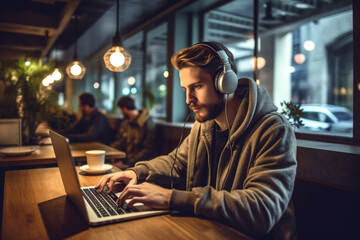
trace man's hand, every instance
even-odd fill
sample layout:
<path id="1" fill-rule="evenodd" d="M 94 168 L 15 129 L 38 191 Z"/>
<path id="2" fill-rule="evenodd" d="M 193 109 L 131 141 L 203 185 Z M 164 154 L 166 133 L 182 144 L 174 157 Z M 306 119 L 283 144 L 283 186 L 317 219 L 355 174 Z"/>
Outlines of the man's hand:
<path id="1" fill-rule="evenodd" d="M 143 183 L 138 185 L 127 185 L 123 191 L 117 202 L 118 205 L 122 207 L 126 199 L 130 199 L 131 200 L 127 203 L 127 207 L 130 208 L 136 203 L 141 203 L 152 208 L 159 209 L 169 209 L 169 205 L 172 192 L 172 190 L 163 188 L 159 186 L 153 184 L 147 183 Z"/>
<path id="2" fill-rule="evenodd" d="M 101 192 L 107 184 L 108 189 L 108 193 L 112 192 L 114 187 L 115 182 L 119 182 L 123 183 L 127 185 L 133 185 L 137 183 L 137 177 L 135 172 L 131 170 L 126 170 L 128 171 L 119 172 L 111 174 L 105 175 L 102 178 L 95 187 L 96 188 Z"/>

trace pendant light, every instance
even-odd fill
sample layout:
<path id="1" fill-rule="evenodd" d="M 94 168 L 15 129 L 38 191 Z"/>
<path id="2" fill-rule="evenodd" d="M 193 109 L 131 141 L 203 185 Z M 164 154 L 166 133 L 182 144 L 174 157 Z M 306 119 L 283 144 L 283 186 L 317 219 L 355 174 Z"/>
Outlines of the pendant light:
<path id="1" fill-rule="evenodd" d="M 78 61 L 77 50 L 77 38 L 75 42 L 75 47 L 73 60 L 66 68 L 66 72 L 69 78 L 72 79 L 82 79 L 85 74 L 86 70 L 86 69 L 83 64 L 82 64 Z M 75 20 L 76 28 L 77 28 L 79 16 L 74 16 Z M 77 30 L 76 32 L 78 32 Z"/>
<path id="2" fill-rule="evenodd" d="M 51 74 L 53 78 L 55 81 L 59 81 L 63 78 L 63 74 L 62 73 L 58 67 L 55 67 L 55 68 L 52 74 Z M 57 52 L 58 51 L 54 50 L 55 66 L 57 65 Z"/>
<path id="3" fill-rule="evenodd" d="M 55 68 L 52 74 L 52 78 L 53 77 L 55 81 L 60 81 L 62 78 L 62 74 L 59 69 L 60 68 Z"/>
<path id="4" fill-rule="evenodd" d="M 126 70 L 127 70 L 130 65 L 131 61 L 131 56 L 122 46 L 122 42 L 119 29 L 119 0 L 117 0 L 116 17 L 117 15 L 116 22 L 116 33 L 113 39 L 113 47 L 106 52 L 104 56 L 104 61 L 107 68 L 111 71 L 118 72 L 122 72 Z"/>

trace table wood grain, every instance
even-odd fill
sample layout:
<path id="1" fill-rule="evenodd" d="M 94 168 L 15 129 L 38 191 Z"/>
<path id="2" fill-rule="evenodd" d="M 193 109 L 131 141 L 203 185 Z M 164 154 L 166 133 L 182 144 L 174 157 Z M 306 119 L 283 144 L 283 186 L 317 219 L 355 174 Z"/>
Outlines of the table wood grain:
<path id="1" fill-rule="evenodd" d="M 65 191 L 62 182 L 58 168 L 42 168 L 38 169 L 32 169 L 11 171 L 7 171 L 5 176 L 4 199 L 1 239 L 47 239 L 48 235 L 38 207 L 39 203 L 46 201 L 65 195 Z M 239 239 L 249 240 L 252 239 L 242 233 L 219 222 L 195 217 L 188 217 L 174 216 L 167 214 L 165 215 L 156 216 L 96 227 L 91 227 L 86 230 L 72 236 L 68 239 L 132 239 L 173 239 Z M 100 175 L 92 176 L 78 174 L 81 186 L 91 186 L 96 184 L 102 176 Z"/>
<path id="2" fill-rule="evenodd" d="M 49 164 L 56 163 L 55 153 L 52 145 L 42 145 L 38 146 L 33 146 L 36 150 L 32 154 L 24 156 L 7 156 L 0 154 L 0 167 L 26 166 L 33 165 Z M 89 142 L 85 143 L 71 143 L 71 148 L 74 161 L 86 161 L 86 156 L 85 152 L 88 150 L 106 150 L 105 159 L 118 159 L 125 158 L 126 154 L 125 153 L 114 148 L 106 145 L 99 142 Z"/>

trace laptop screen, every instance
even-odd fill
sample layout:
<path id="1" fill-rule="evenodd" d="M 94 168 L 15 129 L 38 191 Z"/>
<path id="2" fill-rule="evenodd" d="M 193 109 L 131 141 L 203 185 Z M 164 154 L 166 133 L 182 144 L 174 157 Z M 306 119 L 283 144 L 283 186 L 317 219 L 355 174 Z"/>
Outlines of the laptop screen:
<path id="1" fill-rule="evenodd" d="M 89 222 L 87 213 L 86 209 L 82 195 L 79 180 L 76 171 L 74 161 L 72 157 L 71 151 L 68 139 L 61 135 L 51 130 L 50 131 L 50 135 L 52 142 L 55 154 L 59 168 L 65 190 L 67 194 L 70 199 L 81 213 L 88 223 Z"/>

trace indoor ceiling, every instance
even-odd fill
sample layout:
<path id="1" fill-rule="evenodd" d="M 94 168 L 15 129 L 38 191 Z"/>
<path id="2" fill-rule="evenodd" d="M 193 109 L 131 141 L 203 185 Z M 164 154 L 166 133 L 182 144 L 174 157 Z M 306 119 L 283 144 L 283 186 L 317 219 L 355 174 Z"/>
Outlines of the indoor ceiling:
<path id="1" fill-rule="evenodd" d="M 54 48 L 65 50 L 69 48 L 76 40 L 80 36 L 86 31 L 107 11 L 116 4 L 116 0 L 7 0 L 1 1 L 0 16 L 0 58 L 16 58 L 21 56 L 31 58 L 40 58 L 45 57 Z M 121 29 L 129 26 L 133 27 L 137 27 L 168 8 L 180 2 L 185 2 L 187 1 L 175 0 L 170 1 L 164 0 L 120 0 Z M 78 22 L 75 29 L 73 22 L 74 16 L 78 16 Z"/>
<path id="2" fill-rule="evenodd" d="M 115 9 L 116 0 L 7 0 L 1 1 L 0 16 L 0 58 L 15 58 L 19 57 L 38 58 L 46 57 L 52 50 L 57 49 L 67 51 L 83 33 L 87 31 L 107 12 L 109 16 L 100 28 L 108 28 L 115 33 L 115 20 L 114 11 L 109 13 L 109 9 Z M 259 33 L 263 34 L 270 30 L 313 16 L 351 4 L 351 0 L 259 0 Z M 228 3 L 211 12 L 209 19 L 209 35 L 207 39 L 211 39 L 225 42 L 236 39 L 241 39 L 248 36 L 253 29 L 253 0 L 238 0 L 234 1 L 223 1 Z M 193 2 L 201 2 L 205 0 L 120 0 L 120 32 L 128 33 L 172 7 L 183 5 Z M 101 31 L 96 31 L 95 36 L 100 43 Z M 74 24 L 74 16 L 78 16 L 78 24 Z M 108 44 L 112 43 L 110 38 Z"/>

